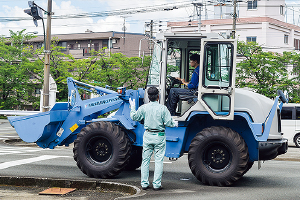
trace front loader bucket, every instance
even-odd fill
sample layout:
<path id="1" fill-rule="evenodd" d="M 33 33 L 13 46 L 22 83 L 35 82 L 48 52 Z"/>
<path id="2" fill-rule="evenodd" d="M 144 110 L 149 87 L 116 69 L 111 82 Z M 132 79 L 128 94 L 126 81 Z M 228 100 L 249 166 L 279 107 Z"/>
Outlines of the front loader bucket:
<path id="1" fill-rule="evenodd" d="M 57 132 L 64 121 L 68 115 L 68 111 L 65 103 L 58 103 L 54 105 L 51 111 L 41 113 L 27 116 L 19 116 L 7 117 L 10 123 L 15 129 L 21 139 L 26 142 L 34 142 L 41 141 L 48 138 L 52 134 Z"/>

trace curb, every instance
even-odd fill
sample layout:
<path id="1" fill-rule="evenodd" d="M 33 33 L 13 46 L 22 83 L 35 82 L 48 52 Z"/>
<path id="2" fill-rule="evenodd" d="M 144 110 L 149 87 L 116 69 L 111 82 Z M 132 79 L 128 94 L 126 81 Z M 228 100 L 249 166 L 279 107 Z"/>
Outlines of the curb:
<path id="1" fill-rule="evenodd" d="M 88 189 L 94 189 L 103 190 L 116 191 L 126 193 L 130 195 L 134 195 L 134 196 L 138 195 L 141 191 L 138 187 L 125 184 L 118 183 L 108 182 L 97 180 L 93 181 L 87 180 L 75 180 L 59 179 L 45 178 L 23 177 L 0 176 L 0 185 L 22 186 L 26 186 L 49 187 L 60 187 L 65 188 Z"/>
<path id="2" fill-rule="evenodd" d="M 138 187 L 126 184 L 117 183 L 98 180 L 75 180 L 47 178 L 25 177 L 0 176 L 0 185 L 23 186 L 51 187 L 71 188 L 82 189 L 104 190 L 115 191 L 129 194 L 128 198 L 131 197 L 140 195 L 141 191 Z M 1 141 L 9 145 L 26 146 L 33 146 L 37 147 L 36 143 L 25 143 L 22 139 L 18 138 L 3 140 Z M 124 198 L 126 197 L 121 197 Z"/>

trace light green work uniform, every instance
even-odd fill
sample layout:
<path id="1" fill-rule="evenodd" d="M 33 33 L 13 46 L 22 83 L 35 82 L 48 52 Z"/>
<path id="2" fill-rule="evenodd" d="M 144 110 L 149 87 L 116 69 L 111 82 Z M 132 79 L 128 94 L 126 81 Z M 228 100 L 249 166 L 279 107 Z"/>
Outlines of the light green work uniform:
<path id="1" fill-rule="evenodd" d="M 143 141 L 142 166 L 141 164 L 141 186 L 145 187 L 149 186 L 149 166 L 151 157 L 154 151 L 155 159 L 155 169 L 153 183 L 153 188 L 159 188 L 161 185 L 161 181 L 163 170 L 163 162 L 166 148 L 166 144 L 165 127 L 174 127 L 175 124 L 171 117 L 170 113 L 166 106 L 160 104 L 156 101 L 146 104 L 142 105 L 136 112 L 134 108 L 131 108 L 130 117 L 135 121 L 139 121 L 144 120 L 144 127 L 146 131 L 144 132 Z"/>

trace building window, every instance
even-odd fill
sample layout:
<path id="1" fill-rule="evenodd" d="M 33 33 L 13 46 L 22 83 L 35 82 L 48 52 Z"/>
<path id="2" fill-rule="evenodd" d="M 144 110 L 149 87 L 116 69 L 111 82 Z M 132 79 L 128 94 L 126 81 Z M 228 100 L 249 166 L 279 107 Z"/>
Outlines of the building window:
<path id="1" fill-rule="evenodd" d="M 288 44 L 288 35 L 284 35 L 284 43 L 287 44 Z"/>
<path id="2" fill-rule="evenodd" d="M 64 47 L 60 50 L 62 51 L 66 51 L 67 49 L 67 42 L 60 42 L 59 41 L 58 46 Z"/>
<path id="3" fill-rule="evenodd" d="M 37 46 L 38 49 L 40 49 L 45 45 L 42 43 L 38 43 Z"/>
<path id="4" fill-rule="evenodd" d="M 81 46 L 78 42 L 78 47 L 76 48 L 80 49 L 81 47 Z"/>
<path id="5" fill-rule="evenodd" d="M 37 88 L 35 90 L 35 94 L 41 94 L 41 89 Z"/>
<path id="6" fill-rule="evenodd" d="M 300 40 L 298 39 L 294 39 L 294 44 L 295 50 L 300 50 Z"/>
<path id="7" fill-rule="evenodd" d="M 249 42 L 256 42 L 256 36 L 248 36 L 250 37 L 246 37 L 246 41 Z"/>
<path id="8" fill-rule="evenodd" d="M 280 5 L 280 15 L 284 15 L 284 6 L 282 5 Z"/>
<path id="9" fill-rule="evenodd" d="M 257 0 L 253 0 L 255 1 L 248 1 L 248 10 L 255 9 L 257 9 Z"/>
<path id="10" fill-rule="evenodd" d="M 94 49 L 95 51 L 99 51 L 99 43 L 94 43 Z"/>
<path id="11" fill-rule="evenodd" d="M 102 47 L 108 47 L 108 40 L 103 40 L 102 43 Z"/>

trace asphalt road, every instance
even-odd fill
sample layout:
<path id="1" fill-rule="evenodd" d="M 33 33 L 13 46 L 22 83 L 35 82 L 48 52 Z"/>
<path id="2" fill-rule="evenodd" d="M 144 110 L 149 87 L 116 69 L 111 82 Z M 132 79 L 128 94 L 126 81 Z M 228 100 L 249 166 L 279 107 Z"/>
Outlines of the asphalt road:
<path id="1" fill-rule="evenodd" d="M 215 187 L 204 185 L 193 176 L 188 166 L 187 155 L 183 156 L 176 161 L 169 161 L 166 157 L 164 166 L 163 185 L 164 189 L 160 191 L 147 190 L 140 193 L 136 196 L 130 197 L 130 199 L 187 199 L 203 199 L 207 200 L 214 199 L 245 199 L 249 200 L 268 199 L 300 199 L 300 191 L 299 187 L 300 181 L 300 173 L 298 173 L 300 166 L 300 149 L 294 147 L 290 147 L 287 154 L 278 157 L 276 160 L 268 161 L 262 164 L 262 168 L 259 171 L 257 161 L 253 166 L 243 177 L 232 186 L 228 187 Z M 73 159 L 72 146 L 68 147 L 59 147 L 53 150 L 40 148 L 29 144 L 11 143 L 13 144 L 0 143 L 0 168 L 1 176 L 12 176 L 46 178 L 55 178 L 77 180 L 95 180 L 88 177 L 78 169 Z M 127 184 L 138 187 L 140 182 L 140 169 L 128 172 L 124 172 L 112 179 L 102 180 L 105 181 Z M 18 138 L 13 128 L 5 121 L 0 121 L 0 140 Z M 94 197 L 89 196 L 84 196 L 66 197 L 54 197 L 57 199 L 94 199 Z M 34 193 L 37 188 L 31 189 L 25 189 L 21 194 L 24 200 L 26 195 Z M 152 180 L 154 167 L 154 162 L 150 166 L 150 181 Z M 114 199 L 108 194 L 104 194 L 104 199 Z M 4 195 L 0 186 L 0 198 Z M 37 196 L 31 196 L 27 198 L 34 199 Z M 39 195 L 37 199 L 41 199 Z"/>

